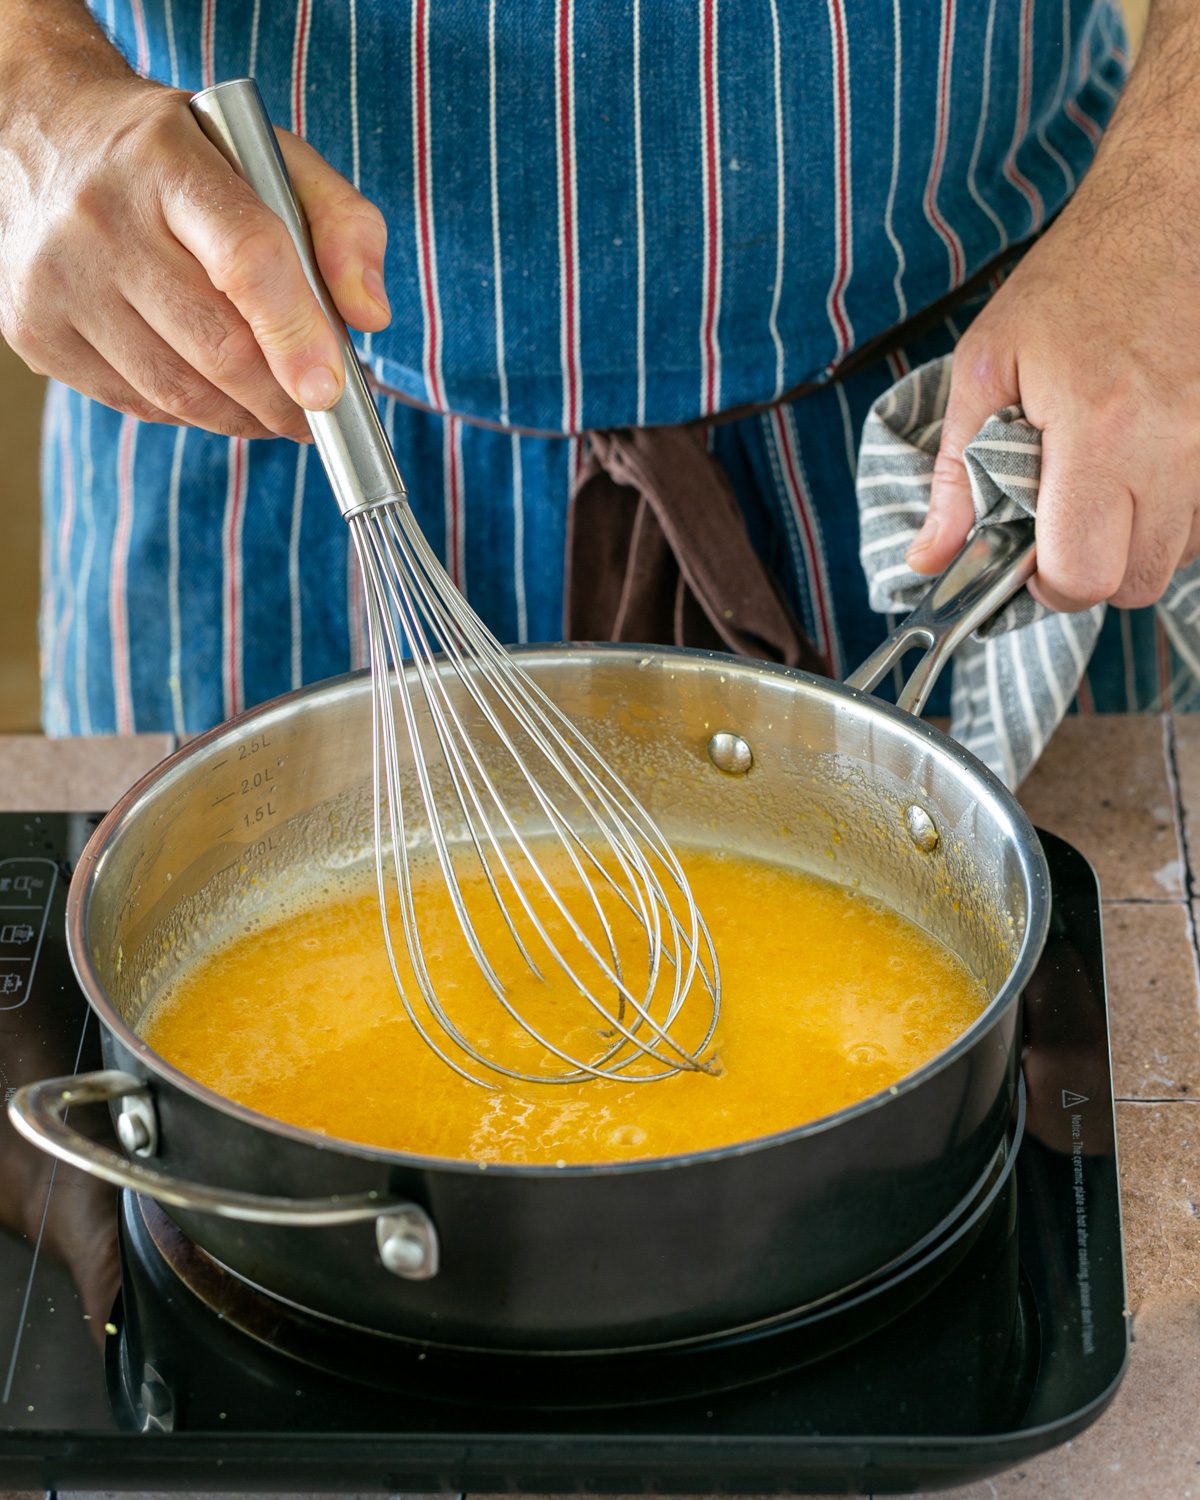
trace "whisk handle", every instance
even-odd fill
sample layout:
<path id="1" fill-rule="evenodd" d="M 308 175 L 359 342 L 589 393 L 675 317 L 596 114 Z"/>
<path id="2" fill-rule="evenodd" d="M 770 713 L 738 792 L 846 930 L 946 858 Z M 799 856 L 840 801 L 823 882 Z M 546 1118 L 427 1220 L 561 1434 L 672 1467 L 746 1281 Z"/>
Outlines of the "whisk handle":
<path id="1" fill-rule="evenodd" d="M 255 80 L 244 78 L 222 83 L 196 94 L 189 102 L 202 130 L 264 202 L 281 219 L 297 251 L 308 282 L 321 305 L 339 342 L 346 380 L 342 396 L 332 410 L 306 413 L 316 446 L 343 516 L 375 502 L 405 498 L 405 487 L 364 378 L 345 325 L 320 274 L 304 214 L 295 194 Z"/>

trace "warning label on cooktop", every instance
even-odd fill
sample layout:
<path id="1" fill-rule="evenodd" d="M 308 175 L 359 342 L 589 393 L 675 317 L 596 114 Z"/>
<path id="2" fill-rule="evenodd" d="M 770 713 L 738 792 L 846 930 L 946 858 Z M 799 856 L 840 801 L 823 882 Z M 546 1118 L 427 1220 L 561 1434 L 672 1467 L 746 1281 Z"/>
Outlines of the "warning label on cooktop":
<path id="1" fill-rule="evenodd" d="M 24 1004 L 31 993 L 47 925 L 57 871 L 55 863 L 50 859 L 27 857 L 0 860 L 0 1011 L 13 1010 Z"/>

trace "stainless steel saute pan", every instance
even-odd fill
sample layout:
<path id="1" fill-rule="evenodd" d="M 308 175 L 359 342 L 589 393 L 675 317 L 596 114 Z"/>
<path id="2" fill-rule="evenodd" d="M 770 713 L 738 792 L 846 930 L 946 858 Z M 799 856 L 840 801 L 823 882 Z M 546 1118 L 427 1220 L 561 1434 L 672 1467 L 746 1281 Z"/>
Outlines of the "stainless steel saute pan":
<path id="1" fill-rule="evenodd" d="M 45 1150 L 107 1180 L 157 1198 L 195 1241 L 240 1276 L 331 1318 L 412 1338 L 468 1347 L 590 1351 L 692 1338 L 778 1315 L 836 1294 L 899 1258 L 965 1201 L 1002 1148 L 1017 1081 L 1020 994 L 1039 957 L 1048 921 L 1048 875 L 1041 847 L 1014 797 L 956 744 L 915 717 L 946 653 L 1015 590 L 1032 569 L 1031 523 L 981 529 L 909 623 L 845 685 L 718 655 L 625 647 L 569 647 L 523 650 L 522 665 L 595 742 L 674 839 L 733 847 L 851 883 L 924 926 L 964 957 L 993 996 L 981 1017 L 943 1053 L 895 1087 L 834 1115 L 764 1139 L 658 1160 L 562 1169 L 448 1162 L 333 1140 L 253 1113 L 174 1069 L 138 1036 L 139 1019 L 162 983 L 217 927 L 252 919 L 280 888 L 370 850 L 369 684 L 363 675 L 329 681 L 262 706 L 190 743 L 134 786 L 95 831 L 71 883 L 67 933 L 76 974 L 102 1029 L 106 1071 L 22 1088 L 9 1105 L 15 1127 Z M 866 695 L 905 643 L 929 648 L 896 709 Z M 85 1138 L 65 1115 L 90 1101 L 110 1104 L 122 1151 Z M 396 1110 L 421 1110 L 397 1077 Z"/>

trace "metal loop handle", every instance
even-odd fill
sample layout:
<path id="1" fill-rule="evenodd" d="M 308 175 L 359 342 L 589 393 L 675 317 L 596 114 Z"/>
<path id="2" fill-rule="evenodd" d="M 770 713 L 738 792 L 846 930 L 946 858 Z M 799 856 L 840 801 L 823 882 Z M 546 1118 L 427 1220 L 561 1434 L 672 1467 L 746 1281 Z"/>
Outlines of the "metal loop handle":
<path id="1" fill-rule="evenodd" d="M 180 1179 L 150 1165 L 130 1160 L 111 1148 L 76 1132 L 63 1117 L 72 1106 L 140 1099 L 149 1103 L 150 1093 L 141 1080 L 120 1070 L 106 1070 L 42 1080 L 17 1089 L 7 1106 L 12 1125 L 28 1141 L 62 1161 L 123 1188 L 148 1195 L 167 1205 L 229 1219 L 268 1224 L 320 1227 L 367 1221 L 414 1211 L 424 1217 L 424 1210 L 406 1201 L 385 1197 L 373 1192 L 311 1200 L 279 1198 L 209 1186 Z"/>
<path id="2" fill-rule="evenodd" d="M 979 526 L 969 535 L 963 548 L 898 628 L 845 680 L 848 686 L 870 692 L 912 646 L 926 649 L 896 698 L 898 707 L 919 716 L 946 661 L 964 639 L 999 611 L 1024 585 L 1036 569 L 1033 517 Z"/>
<path id="3" fill-rule="evenodd" d="M 403 500 L 407 492 L 345 326 L 318 268 L 307 221 L 295 195 L 256 82 L 248 77 L 220 84 L 196 94 L 189 104 L 203 132 L 261 199 L 281 219 L 295 247 L 306 278 L 337 338 L 343 361 L 345 384 L 342 396 L 331 410 L 305 412 L 314 440 L 343 516 L 372 503 Z"/>

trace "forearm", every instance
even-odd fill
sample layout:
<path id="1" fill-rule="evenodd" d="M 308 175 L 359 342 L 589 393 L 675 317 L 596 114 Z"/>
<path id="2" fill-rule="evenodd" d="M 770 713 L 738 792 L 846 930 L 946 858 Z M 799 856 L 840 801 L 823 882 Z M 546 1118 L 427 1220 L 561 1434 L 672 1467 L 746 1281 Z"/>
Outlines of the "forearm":
<path id="1" fill-rule="evenodd" d="M 1140 227 L 1168 237 L 1175 249 L 1184 221 L 1190 224 L 1194 215 L 1179 211 L 1191 202 L 1200 215 L 1200 78 L 1200 7 L 1195 0 L 1153 0 L 1141 50 L 1099 149 L 1097 159 L 1070 211 L 1075 218 L 1093 220 L 1102 215 L 1104 231 L 1111 233 L 1115 215 L 1140 220 L 1151 215 Z M 1161 216 L 1153 211 L 1156 203 L 1164 205 Z"/>
<path id="2" fill-rule="evenodd" d="M 132 77 L 132 71 L 81 0 L 0 0 L 0 130 L 33 112 L 41 117 L 55 110 L 84 85 Z"/>
<path id="3" fill-rule="evenodd" d="M 1200 9 L 1195 0 L 1155 0 L 1143 49 L 1092 166 L 1078 191 L 964 335 L 957 348 L 927 521 L 909 559 L 920 572 L 944 568 L 966 533 L 975 512 L 962 452 L 992 412 L 1017 404 L 1043 435 L 1037 509 L 1037 573 L 1030 591 L 1052 608 L 1075 611 L 1106 600 L 1126 609 L 1146 606 L 1161 598 L 1177 568 L 1200 557 L 1200 114 Z"/>

